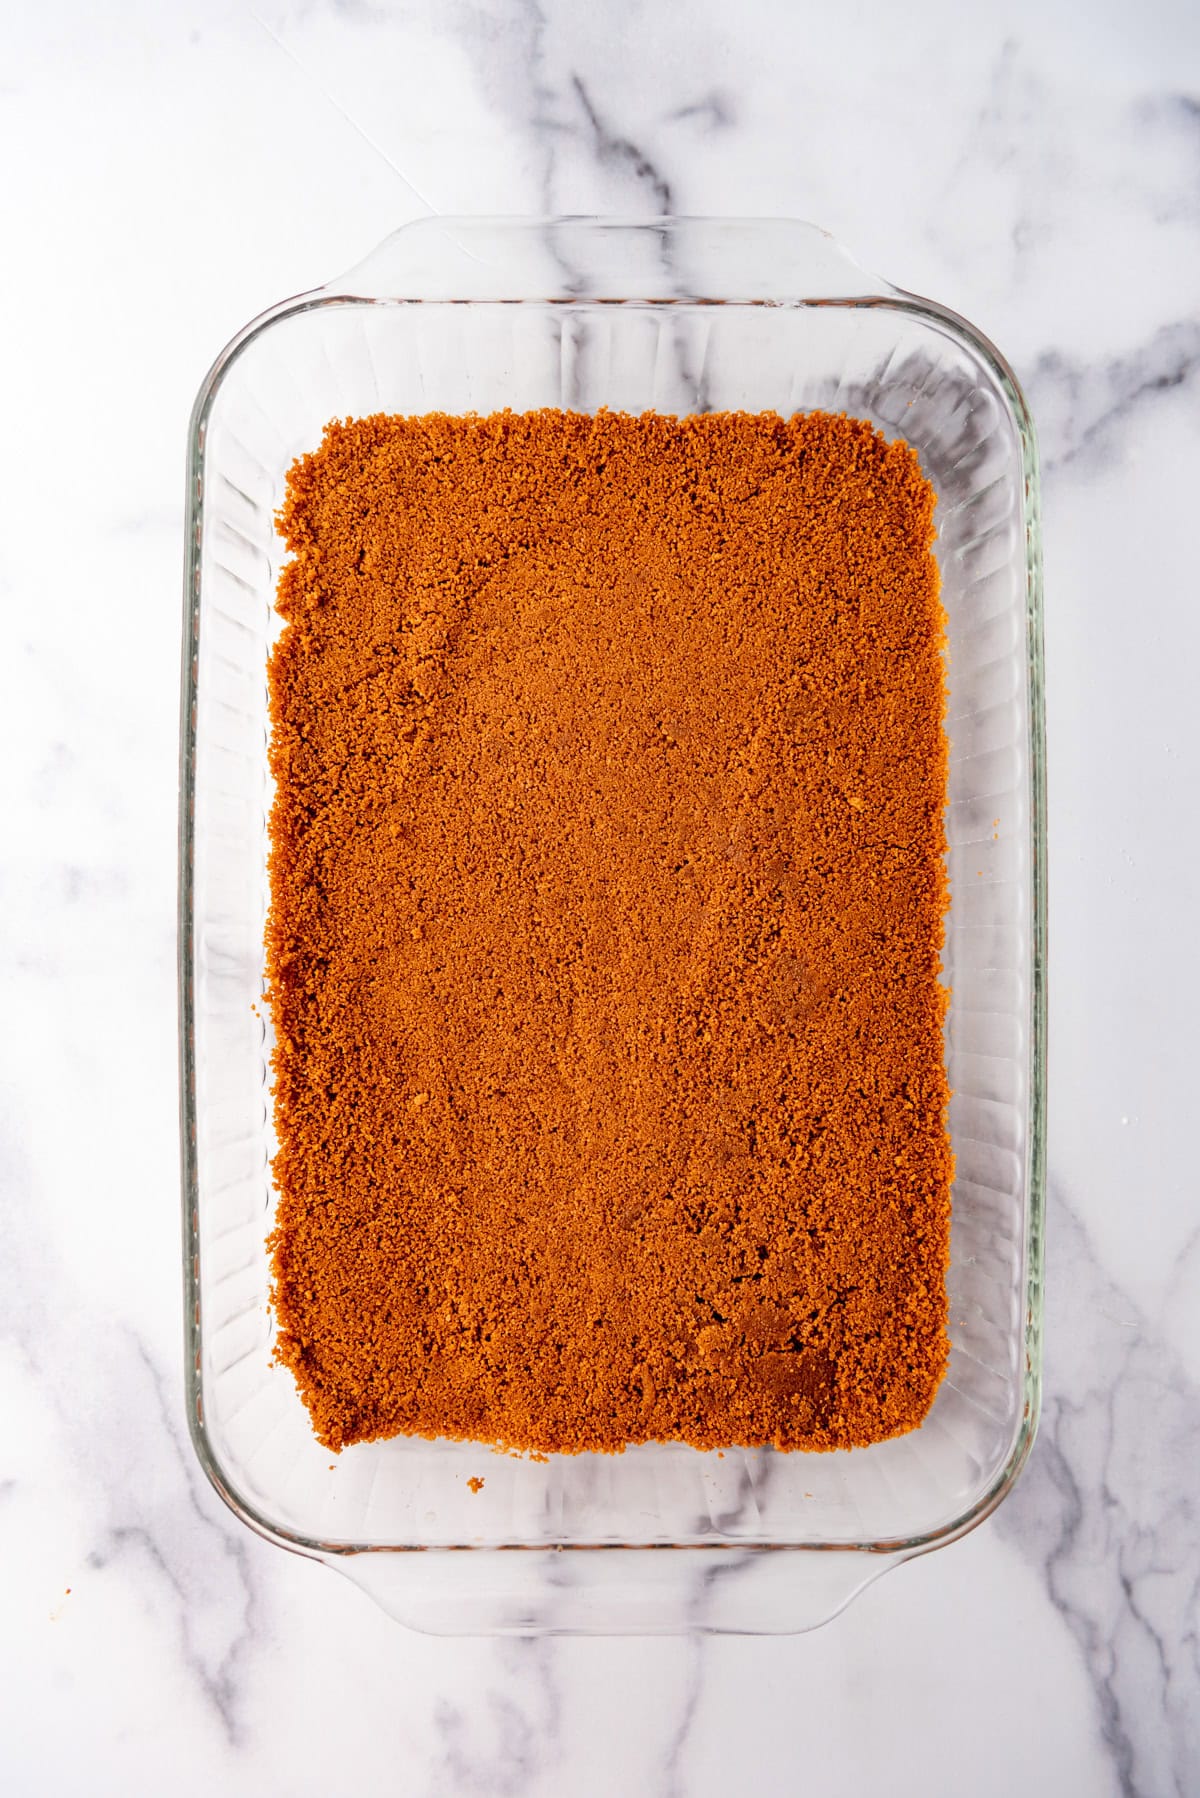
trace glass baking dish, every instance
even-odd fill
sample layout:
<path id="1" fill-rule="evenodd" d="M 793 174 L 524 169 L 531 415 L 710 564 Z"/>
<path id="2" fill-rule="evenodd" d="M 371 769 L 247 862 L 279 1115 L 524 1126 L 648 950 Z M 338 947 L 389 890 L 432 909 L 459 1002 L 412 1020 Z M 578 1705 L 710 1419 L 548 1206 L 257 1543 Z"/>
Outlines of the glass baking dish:
<path id="1" fill-rule="evenodd" d="M 1036 1425 L 1040 1381 L 1045 1059 L 1045 839 L 1038 474 L 1032 422 L 1014 376 L 994 348 L 959 316 L 866 274 L 822 231 L 794 221 L 426 220 L 399 230 L 347 276 L 256 318 L 221 353 L 196 398 L 189 448 L 180 832 L 181 1095 L 189 1427 L 203 1468 L 231 1509 L 268 1539 L 339 1567 L 407 1624 L 437 1632 L 792 1632 L 823 1622 L 884 1568 L 961 1536 L 1000 1503 L 1025 1463 Z M 681 413 L 718 409 L 845 410 L 912 444 L 939 496 L 937 546 L 948 622 L 950 903 L 944 955 L 955 1177 L 950 1277 L 949 1373 L 921 1429 L 870 1448 L 822 1455 L 647 1445 L 616 1456 L 513 1458 L 470 1444 L 399 1439 L 331 1455 L 316 1442 L 288 1371 L 273 1364 L 266 1235 L 273 1208 L 267 1027 L 261 1014 L 268 805 L 266 656 L 277 627 L 273 593 L 282 547 L 273 527 L 287 468 L 335 416 L 545 407 Z"/>

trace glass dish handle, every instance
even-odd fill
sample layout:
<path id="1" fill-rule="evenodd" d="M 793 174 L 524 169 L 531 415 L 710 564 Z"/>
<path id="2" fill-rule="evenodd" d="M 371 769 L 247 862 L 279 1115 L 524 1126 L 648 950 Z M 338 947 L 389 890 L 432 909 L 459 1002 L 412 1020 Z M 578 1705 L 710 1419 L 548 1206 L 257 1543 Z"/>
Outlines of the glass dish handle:
<path id="1" fill-rule="evenodd" d="M 385 301 L 570 301 L 577 304 L 709 301 L 769 304 L 829 304 L 893 294 L 898 290 L 864 269 L 837 240 L 821 228 L 801 220 L 679 217 L 636 220 L 570 217 L 543 219 L 444 217 L 434 215 L 401 226 L 355 266 L 320 290 L 328 296 Z"/>
<path id="2" fill-rule="evenodd" d="M 654 1634 L 715 1633 L 767 1635 L 801 1633 L 827 1623 L 869 1584 L 908 1555 L 839 1550 L 701 1549 L 511 1549 L 440 1549 L 364 1552 L 324 1556 L 330 1565 L 362 1587 L 389 1616 L 419 1632 L 440 1635 Z"/>

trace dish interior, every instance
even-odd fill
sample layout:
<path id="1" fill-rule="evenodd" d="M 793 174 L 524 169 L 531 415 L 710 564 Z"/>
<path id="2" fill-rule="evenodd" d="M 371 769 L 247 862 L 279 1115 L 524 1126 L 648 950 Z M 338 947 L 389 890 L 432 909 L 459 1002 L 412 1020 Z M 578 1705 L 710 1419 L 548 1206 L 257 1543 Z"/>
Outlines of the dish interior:
<path id="1" fill-rule="evenodd" d="M 604 301 L 405 303 L 319 295 L 281 310 L 223 365 L 198 415 L 190 692 L 195 746 L 185 757 L 185 883 L 185 1125 L 192 1146 L 190 1395 L 202 1457 L 243 1514 L 280 1538 L 308 1547 L 679 1544 L 915 1546 L 986 1509 L 1022 1456 L 1036 1413 L 1035 1197 L 1032 1193 L 1036 930 L 1032 865 L 1037 840 L 1029 630 L 1030 450 L 1003 374 L 959 322 L 903 298 L 790 305 Z M 273 1365 L 266 1236 L 273 1210 L 269 1046 L 261 1007 L 268 803 L 266 657 L 278 627 L 273 601 L 281 549 L 273 523 L 291 460 L 317 444 L 328 419 L 374 413 L 544 408 L 684 413 L 716 409 L 845 411 L 913 444 L 938 495 L 936 546 L 948 623 L 949 882 L 943 976 L 952 991 L 945 1034 L 956 1170 L 949 1283 L 951 1353 L 948 1374 L 921 1429 L 870 1448 L 824 1455 L 646 1445 L 619 1456 L 554 1456 L 544 1463 L 495 1454 L 484 1446 L 405 1439 L 357 1446 L 336 1457 L 318 1445 L 287 1370 Z"/>

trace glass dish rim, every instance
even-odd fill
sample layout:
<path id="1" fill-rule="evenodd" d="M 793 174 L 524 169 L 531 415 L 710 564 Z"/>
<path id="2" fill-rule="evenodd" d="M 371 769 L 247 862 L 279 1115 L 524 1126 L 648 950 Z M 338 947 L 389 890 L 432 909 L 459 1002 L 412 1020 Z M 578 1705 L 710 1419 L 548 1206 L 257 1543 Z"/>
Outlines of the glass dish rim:
<path id="1" fill-rule="evenodd" d="M 221 350 L 198 388 L 188 428 L 178 824 L 178 994 L 186 1407 L 189 1435 L 202 1470 L 224 1503 L 249 1528 L 280 1547 L 320 1559 L 368 1554 L 546 1553 L 644 1550 L 712 1554 L 755 1552 L 836 1553 L 904 1558 L 949 1544 L 982 1523 L 1010 1492 L 1030 1454 L 1039 1419 L 1042 1385 L 1046 1076 L 1046 946 L 1047 926 L 1045 734 L 1043 684 L 1043 594 L 1038 453 L 1033 422 L 1021 386 L 1006 359 L 984 334 L 952 309 L 862 273 L 863 293 L 801 294 L 787 298 L 706 298 L 703 294 L 647 297 L 587 293 L 514 297 L 428 298 L 341 292 L 336 282 L 281 301 L 250 320 Z M 1030 759 L 1030 956 L 1029 1121 L 1025 1174 L 1022 1413 L 1008 1456 L 979 1496 L 949 1522 L 917 1535 L 856 1541 L 691 1541 L 387 1544 L 321 1540 L 274 1521 L 242 1492 L 223 1466 L 208 1436 L 203 1404 L 193 938 L 194 800 L 199 617 L 207 422 L 223 382 L 233 364 L 260 335 L 287 319 L 327 306 L 441 307 L 457 305 L 653 309 L 719 306 L 752 309 L 881 308 L 925 319 L 961 344 L 990 371 L 1011 410 L 1022 453 L 1026 617 L 1025 643 Z M 725 218 L 699 215 L 646 219 L 599 216 L 503 217 L 438 215 L 441 227 L 501 227 L 529 233 L 567 224 L 573 228 L 661 232 L 665 226 L 788 225 L 826 238 L 829 234 L 799 220 Z"/>

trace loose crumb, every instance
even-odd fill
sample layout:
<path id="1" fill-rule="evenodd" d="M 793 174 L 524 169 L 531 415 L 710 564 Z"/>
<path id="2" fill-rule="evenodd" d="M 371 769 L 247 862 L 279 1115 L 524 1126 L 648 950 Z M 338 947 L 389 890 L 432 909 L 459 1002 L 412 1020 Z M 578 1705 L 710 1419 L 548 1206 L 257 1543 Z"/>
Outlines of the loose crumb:
<path id="1" fill-rule="evenodd" d="M 467 1486 L 474 1495 L 483 1490 L 485 1483 L 484 1477 L 474 1476 L 467 1480 Z"/>
<path id="2" fill-rule="evenodd" d="M 912 1429 L 925 1415 L 944 1371 L 950 1176 L 939 963 L 945 903 L 943 625 L 932 546 L 934 497 L 910 449 L 847 417 L 716 414 L 683 418 L 543 413 L 337 421 L 291 470 L 281 524 L 291 556 L 278 583 L 284 629 L 271 655 L 269 1000 L 274 1026 L 277 1213 L 271 1243 L 279 1358 L 291 1368 L 320 1440 L 330 1447 L 403 1433 L 463 1438 L 546 1454 L 671 1439 L 706 1447 L 848 1448 Z"/>

